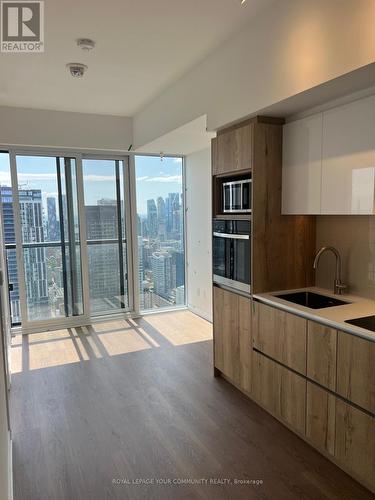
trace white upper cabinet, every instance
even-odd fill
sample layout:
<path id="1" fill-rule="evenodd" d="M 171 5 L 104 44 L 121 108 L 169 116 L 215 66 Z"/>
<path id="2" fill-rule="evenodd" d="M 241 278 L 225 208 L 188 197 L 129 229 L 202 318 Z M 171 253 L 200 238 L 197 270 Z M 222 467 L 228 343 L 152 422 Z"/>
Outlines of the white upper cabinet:
<path id="1" fill-rule="evenodd" d="M 282 214 L 374 214 L 375 195 L 375 96 L 370 96 L 288 124 L 284 126 L 283 157 Z"/>
<path id="2" fill-rule="evenodd" d="M 375 96 L 371 96 L 324 112 L 323 119 L 322 177 L 321 214 L 374 214 L 375 173 Z"/>
<path id="3" fill-rule="evenodd" d="M 322 114 L 317 114 L 310 117 L 286 124 L 283 129 L 282 207 L 282 214 L 320 214 L 321 176 L 322 130 Z"/>

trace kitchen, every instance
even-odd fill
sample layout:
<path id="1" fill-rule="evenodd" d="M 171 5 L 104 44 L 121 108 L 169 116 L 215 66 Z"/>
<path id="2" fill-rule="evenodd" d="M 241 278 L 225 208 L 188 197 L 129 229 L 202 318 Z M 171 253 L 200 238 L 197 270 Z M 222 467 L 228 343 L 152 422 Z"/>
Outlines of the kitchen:
<path id="1" fill-rule="evenodd" d="M 260 116 L 220 131 L 212 141 L 213 243 L 214 374 L 225 378 L 308 443 L 366 487 L 375 492 L 375 384 L 372 371 L 375 361 L 374 243 L 375 143 L 372 132 L 375 125 L 375 96 L 368 90 L 365 95 L 349 95 L 338 104 L 334 101 L 291 117 L 286 121 Z"/>

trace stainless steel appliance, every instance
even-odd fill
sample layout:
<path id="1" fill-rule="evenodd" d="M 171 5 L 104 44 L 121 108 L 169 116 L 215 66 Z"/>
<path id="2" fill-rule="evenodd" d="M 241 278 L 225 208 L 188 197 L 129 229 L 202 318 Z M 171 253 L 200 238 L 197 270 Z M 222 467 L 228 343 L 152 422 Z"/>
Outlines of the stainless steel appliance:
<path id="1" fill-rule="evenodd" d="M 251 213 L 251 181 L 250 177 L 245 179 L 240 179 L 227 182 L 222 183 L 223 208 L 223 213 Z"/>
<path id="2" fill-rule="evenodd" d="M 251 242 L 251 226 L 250 221 L 238 220 L 221 220 L 215 219 L 213 222 L 213 282 L 217 284 L 226 286 L 232 289 L 241 291 L 246 293 L 250 293 L 251 287 L 251 268 L 250 264 Z"/>

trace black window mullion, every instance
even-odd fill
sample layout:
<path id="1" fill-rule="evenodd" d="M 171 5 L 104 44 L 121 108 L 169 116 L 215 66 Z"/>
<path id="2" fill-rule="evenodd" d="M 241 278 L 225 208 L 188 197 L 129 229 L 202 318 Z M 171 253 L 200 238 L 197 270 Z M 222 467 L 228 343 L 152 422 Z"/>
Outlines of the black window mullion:
<path id="1" fill-rule="evenodd" d="M 65 314 L 68 318 L 69 314 L 67 299 L 68 295 L 67 273 L 66 266 L 66 255 L 65 244 L 64 223 L 63 206 L 62 191 L 61 172 L 60 159 L 56 158 L 57 177 L 58 193 L 59 216 L 60 234 L 62 257 L 63 288 L 64 290 L 64 306 Z"/>
<path id="2" fill-rule="evenodd" d="M 124 304 L 125 296 L 125 282 L 124 269 L 123 246 L 122 224 L 121 201 L 121 196 L 120 161 L 116 160 L 115 164 L 116 180 L 116 191 L 117 211 L 118 233 L 117 235 L 119 252 L 120 285 L 121 305 L 121 309 L 125 308 L 125 302 Z"/>

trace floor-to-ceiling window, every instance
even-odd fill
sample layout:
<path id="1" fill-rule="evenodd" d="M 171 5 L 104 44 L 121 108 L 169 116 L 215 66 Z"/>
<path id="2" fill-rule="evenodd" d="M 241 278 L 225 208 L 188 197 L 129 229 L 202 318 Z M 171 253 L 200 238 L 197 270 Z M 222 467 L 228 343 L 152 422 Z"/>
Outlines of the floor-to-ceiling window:
<path id="1" fill-rule="evenodd" d="M 109 157 L 77 155 L 67 156 L 13 151 L 0 153 L 0 195 L 10 290 L 10 300 L 12 324 L 33 328 L 40 323 L 77 324 L 77 317 L 87 318 L 109 313 L 131 311 L 136 303 L 142 311 L 184 306 L 186 302 L 185 293 L 185 267 L 183 161 L 181 157 L 135 156 L 135 161 L 129 163 L 129 157 Z M 131 215 L 130 195 L 136 193 L 136 213 Z M 139 300 L 134 300 L 134 278 L 139 285 Z M 132 247 L 140 267 L 134 269 Z M 135 178 L 135 186 L 130 186 L 130 178 Z M 131 227 L 136 228 L 132 236 Z M 130 168 L 136 168 L 132 175 Z"/>
<path id="2" fill-rule="evenodd" d="M 76 162 L 75 158 L 49 156 L 27 155 L 14 155 L 16 172 L 12 175 L 17 188 L 13 190 L 13 204 L 19 218 L 14 222 L 19 223 L 18 260 L 24 276 L 20 281 L 20 302 L 25 315 L 23 320 L 29 322 L 47 321 L 65 317 L 79 316 L 83 314 L 83 299 L 78 207 Z"/>
<path id="3" fill-rule="evenodd" d="M 117 310 L 129 310 L 130 304 L 129 296 L 126 228 L 125 189 L 125 170 L 127 166 L 123 160 L 89 159 L 84 158 L 82 162 L 85 208 L 86 236 L 89 275 L 89 292 L 91 316 Z"/>
<path id="4" fill-rule="evenodd" d="M 185 305 L 185 253 L 184 230 L 183 167 L 183 161 L 181 157 L 135 156 L 135 163 L 137 208 L 137 226 L 138 258 L 139 266 L 138 273 L 140 296 L 140 310 L 147 310 L 172 307 Z"/>

